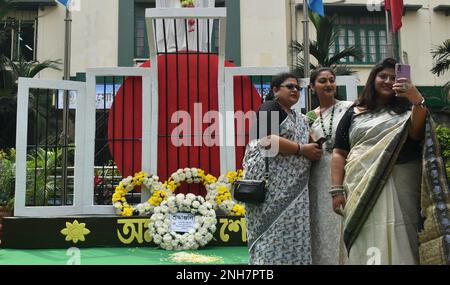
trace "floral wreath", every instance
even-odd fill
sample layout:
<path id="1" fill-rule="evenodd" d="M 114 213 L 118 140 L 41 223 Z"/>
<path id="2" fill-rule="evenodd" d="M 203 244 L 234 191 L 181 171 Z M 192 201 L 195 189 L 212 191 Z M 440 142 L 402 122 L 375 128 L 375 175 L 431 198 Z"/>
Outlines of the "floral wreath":
<path id="1" fill-rule="evenodd" d="M 219 209 L 223 211 L 226 215 L 237 216 L 243 216 L 245 212 L 245 207 L 241 204 L 232 199 L 231 190 L 233 185 L 235 181 L 243 178 L 243 170 L 238 170 L 236 171 L 231 171 L 226 174 L 219 177 L 216 183 L 210 184 L 207 188 L 207 193 L 206 200 L 212 204 L 215 209 Z"/>
<path id="2" fill-rule="evenodd" d="M 126 178 L 122 179 L 118 186 L 115 188 L 115 192 L 112 197 L 112 202 L 118 213 L 123 216 L 137 216 L 150 215 L 153 211 L 155 207 L 160 205 L 162 201 L 166 200 L 174 194 L 169 190 L 159 181 L 159 177 L 154 175 L 151 176 L 145 172 L 141 171 L 133 176 L 129 176 Z M 127 203 L 125 195 L 130 191 L 134 190 L 136 186 L 144 186 L 142 191 L 149 191 L 151 196 L 147 202 L 139 204 L 134 207 Z"/>
<path id="3" fill-rule="evenodd" d="M 207 201 L 201 196 L 197 196 L 190 193 L 186 195 L 180 194 L 170 197 L 159 206 L 154 209 L 154 214 L 151 216 L 148 228 L 155 244 L 166 250 L 194 250 L 204 246 L 211 241 L 216 230 L 217 221 L 215 211 L 212 204 Z M 194 215 L 195 222 L 193 227 L 186 232 L 182 234 L 172 231 L 171 216 L 177 213 L 189 213 Z"/>

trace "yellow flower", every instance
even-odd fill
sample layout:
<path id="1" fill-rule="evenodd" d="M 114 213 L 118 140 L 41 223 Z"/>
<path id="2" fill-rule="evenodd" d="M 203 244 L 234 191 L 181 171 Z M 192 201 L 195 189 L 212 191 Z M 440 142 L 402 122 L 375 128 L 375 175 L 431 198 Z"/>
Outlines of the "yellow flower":
<path id="1" fill-rule="evenodd" d="M 129 207 L 125 207 L 122 211 L 123 216 L 132 216 L 133 214 L 133 209 Z"/>
<path id="2" fill-rule="evenodd" d="M 245 207 L 242 206 L 238 204 L 235 204 L 231 212 L 233 214 L 231 215 L 239 216 L 243 216 L 245 213 Z"/>
<path id="3" fill-rule="evenodd" d="M 149 203 L 154 206 L 158 206 L 160 205 L 162 201 L 167 199 L 167 194 L 165 192 L 158 190 L 159 191 L 155 191 L 151 198 L 149 199 Z"/>
<path id="4" fill-rule="evenodd" d="M 118 193 L 114 193 L 112 197 L 112 199 L 113 203 L 114 203 L 122 199 L 122 195 L 121 195 Z"/>
<path id="5" fill-rule="evenodd" d="M 227 178 L 228 178 L 230 183 L 234 183 L 234 182 L 238 176 L 238 174 L 239 173 L 230 171 L 229 173 L 228 171 Z"/>
<path id="6" fill-rule="evenodd" d="M 66 223 L 66 228 L 63 229 L 59 232 L 67 237 L 64 239 L 67 241 L 71 241 L 76 244 L 79 241 L 85 241 L 85 235 L 88 235 L 90 232 L 90 230 L 84 227 L 87 225 L 84 223 L 79 223 L 76 219 L 73 223 L 67 222 Z"/>
<path id="7" fill-rule="evenodd" d="M 215 183 L 217 180 L 213 175 L 209 174 L 205 176 L 203 180 L 204 180 L 204 185 Z"/>

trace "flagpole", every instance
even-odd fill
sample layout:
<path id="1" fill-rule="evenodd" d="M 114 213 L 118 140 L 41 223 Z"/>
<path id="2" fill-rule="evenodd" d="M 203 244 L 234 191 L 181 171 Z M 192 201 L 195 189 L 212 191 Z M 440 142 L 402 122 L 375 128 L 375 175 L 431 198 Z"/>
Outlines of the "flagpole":
<path id="1" fill-rule="evenodd" d="M 63 149 L 62 158 L 62 182 L 63 186 L 62 193 L 62 205 L 66 205 L 68 178 L 68 170 L 67 172 L 68 164 L 68 149 L 69 137 L 68 133 L 69 129 L 69 91 L 65 89 L 63 100 L 63 128 L 61 136 L 62 136 L 62 145 Z M 65 28 L 65 40 L 64 63 L 64 80 L 70 80 L 70 70 L 71 44 L 71 25 L 72 21 L 71 14 L 70 10 L 66 7 Z"/>
<path id="2" fill-rule="evenodd" d="M 308 78 L 309 77 L 310 69 L 310 64 L 309 57 L 310 53 L 309 42 L 309 26 L 308 5 L 307 0 L 303 0 L 303 21 L 302 19 L 303 27 L 303 36 L 304 36 L 303 40 L 304 62 L 304 78 Z M 309 92 L 307 91 L 305 95 L 305 101 L 306 99 L 305 105 L 308 112 L 311 108 L 310 103 Z"/>
<path id="3" fill-rule="evenodd" d="M 385 14 L 386 20 L 386 31 L 387 49 L 387 57 L 394 57 L 394 54 L 392 42 L 392 36 L 389 23 L 389 14 L 387 9 L 386 8 L 386 1 L 384 1 Z"/>

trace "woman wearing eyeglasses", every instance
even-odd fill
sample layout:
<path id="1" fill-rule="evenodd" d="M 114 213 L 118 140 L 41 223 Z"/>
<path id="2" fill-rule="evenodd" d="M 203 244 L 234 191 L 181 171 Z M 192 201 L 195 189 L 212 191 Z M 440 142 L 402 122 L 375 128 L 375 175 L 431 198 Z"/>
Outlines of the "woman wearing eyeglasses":
<path id="1" fill-rule="evenodd" d="M 316 109 L 307 113 L 307 116 L 310 120 L 312 136 L 316 141 L 320 139 L 322 140 L 323 155 L 321 159 L 313 163 L 310 176 L 309 187 L 311 219 L 312 251 L 312 258 L 313 264 L 320 265 L 330 265 L 345 264 L 345 248 L 341 239 L 341 228 L 342 218 L 331 209 L 332 199 L 328 191 L 330 187 L 331 179 L 331 174 L 330 169 L 336 129 L 340 120 L 352 103 L 347 101 L 341 101 L 335 98 L 337 89 L 335 72 L 329 68 L 318 68 L 311 73 L 310 80 L 310 87 L 320 103 Z"/>
<path id="2" fill-rule="evenodd" d="M 396 78 L 395 71 L 396 60 L 387 58 L 372 69 L 363 93 L 352 108 L 345 114 L 338 127 L 332 162 L 332 185 L 329 192 L 333 195 L 333 209 L 339 214 L 344 216 L 344 240 L 348 250 L 350 264 L 419 264 L 419 241 L 423 243 L 421 258 L 423 262 L 439 262 L 441 255 L 445 256 L 445 247 L 450 247 L 450 240 L 445 240 L 445 231 L 449 230 L 449 211 L 444 198 L 444 189 L 448 189 L 444 174 L 438 170 L 443 169 L 431 120 L 427 120 L 427 109 L 424 105 L 424 98 L 408 78 Z M 421 229 L 420 202 L 422 202 L 422 214 L 428 216 L 420 240 L 418 234 Z M 425 143 L 422 150 L 421 141 L 424 137 Z"/>
<path id="3" fill-rule="evenodd" d="M 271 93 L 260 107 L 257 113 L 258 138 L 250 141 L 247 146 L 243 164 L 245 172 L 245 179 L 262 180 L 265 172 L 265 151 L 269 146 L 272 150 L 276 144 L 280 147 L 275 155 L 269 157 L 269 175 L 266 198 L 262 204 L 246 204 L 246 215 L 247 235 L 249 250 L 249 264 L 311 264 L 310 228 L 308 186 L 309 174 L 311 162 L 320 159 L 322 151 L 317 144 L 310 143 L 309 128 L 307 118 L 291 108 L 298 102 L 300 96 L 297 78 L 294 74 L 284 73 L 274 77 L 271 86 Z M 264 125 L 263 116 L 267 115 L 268 119 Z M 270 122 L 278 122 L 273 128 Z M 269 131 L 265 133 L 261 128 L 265 128 Z M 264 141 L 268 142 L 267 146 Z"/>

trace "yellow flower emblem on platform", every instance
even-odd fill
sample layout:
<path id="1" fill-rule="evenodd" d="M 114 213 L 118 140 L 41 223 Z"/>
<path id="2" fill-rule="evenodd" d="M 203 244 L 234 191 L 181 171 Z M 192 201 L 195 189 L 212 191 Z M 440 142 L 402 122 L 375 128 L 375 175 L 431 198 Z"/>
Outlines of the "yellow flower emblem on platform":
<path id="1" fill-rule="evenodd" d="M 85 235 L 88 235 L 91 231 L 85 227 L 87 225 L 84 223 L 79 223 L 76 219 L 73 223 L 67 222 L 66 223 L 66 228 L 65 228 L 61 230 L 61 234 L 65 235 L 66 236 L 65 240 L 67 241 L 71 241 L 76 244 L 79 241 L 85 241 Z"/>

